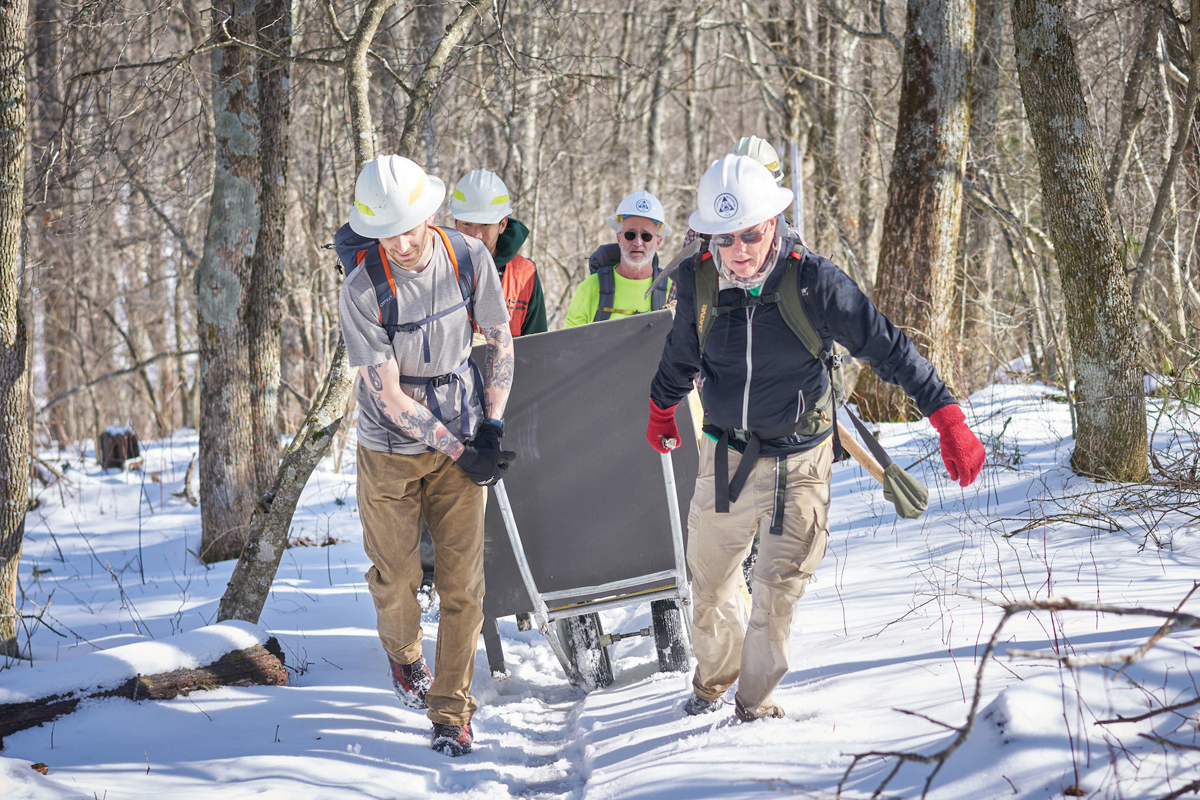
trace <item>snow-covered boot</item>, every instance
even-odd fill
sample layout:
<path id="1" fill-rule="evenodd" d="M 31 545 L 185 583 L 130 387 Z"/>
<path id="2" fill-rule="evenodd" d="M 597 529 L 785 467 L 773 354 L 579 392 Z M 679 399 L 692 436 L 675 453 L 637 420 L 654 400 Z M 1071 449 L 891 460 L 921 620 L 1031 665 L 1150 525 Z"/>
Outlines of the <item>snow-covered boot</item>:
<path id="1" fill-rule="evenodd" d="M 415 710 L 423 710 L 428 708 L 425 699 L 426 694 L 431 686 L 432 678 L 424 657 L 420 657 L 413 663 L 406 665 L 399 665 L 389 657 L 393 686 L 399 700 L 406 706 Z"/>
<path id="2" fill-rule="evenodd" d="M 705 700 L 694 693 L 686 702 L 683 707 L 684 713 L 690 716 L 696 716 L 717 711 L 722 705 L 722 700 L 719 698 L 715 700 Z"/>
<path id="3" fill-rule="evenodd" d="M 473 736 L 470 724 L 460 725 L 434 723 L 431 742 L 431 749 L 453 757 L 461 756 L 472 752 Z"/>
<path id="4" fill-rule="evenodd" d="M 742 722 L 751 722 L 759 719 L 772 718 L 784 718 L 785 714 L 783 709 L 771 700 L 764 702 L 757 710 L 753 711 L 747 709 L 739 698 L 735 696 L 735 714 Z"/>

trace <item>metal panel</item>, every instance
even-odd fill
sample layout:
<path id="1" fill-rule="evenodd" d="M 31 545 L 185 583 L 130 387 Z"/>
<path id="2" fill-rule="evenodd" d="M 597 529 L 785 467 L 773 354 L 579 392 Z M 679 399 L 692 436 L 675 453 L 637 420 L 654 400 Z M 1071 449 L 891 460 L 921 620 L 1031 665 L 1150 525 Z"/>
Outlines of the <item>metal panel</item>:
<path id="1" fill-rule="evenodd" d="M 650 381 L 655 373 L 672 320 L 670 311 L 660 311 L 515 339 L 516 367 L 513 390 L 506 410 L 503 446 L 518 453 L 504 479 L 534 579 L 542 592 L 562 592 L 674 569 L 675 563 L 661 461 L 645 439 Z M 485 615 L 492 618 L 533 610 L 516 565 L 495 497 L 489 493 L 485 527 Z M 684 444 L 672 453 L 683 529 L 698 467 L 698 456 L 688 404 L 680 402 L 676 417 Z M 651 581 L 630 591 L 662 587 L 662 580 Z M 483 366 L 482 348 L 476 348 L 475 359 Z"/>

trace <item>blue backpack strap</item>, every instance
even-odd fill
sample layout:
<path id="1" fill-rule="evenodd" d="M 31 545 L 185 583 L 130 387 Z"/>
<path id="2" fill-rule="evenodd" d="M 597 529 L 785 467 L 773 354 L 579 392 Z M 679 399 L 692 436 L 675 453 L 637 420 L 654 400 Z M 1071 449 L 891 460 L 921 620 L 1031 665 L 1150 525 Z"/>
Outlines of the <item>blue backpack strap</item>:
<path id="1" fill-rule="evenodd" d="M 359 251 L 357 255 L 358 265 L 366 269 L 374 287 L 380 314 L 379 323 L 384 327 L 390 344 L 400 326 L 398 322 L 398 311 L 394 284 L 386 256 L 381 245 L 377 244 Z"/>
<path id="2" fill-rule="evenodd" d="M 653 311 L 661 310 L 666 304 L 668 296 L 668 280 L 664 280 L 660 283 L 657 283 L 651 295 L 651 307 Z M 656 280 L 662 271 L 659 267 L 656 260 L 653 274 Z"/>
<path id="3" fill-rule="evenodd" d="M 596 313 L 592 321 L 603 321 L 609 319 L 614 309 L 615 299 L 615 274 L 614 267 L 609 264 L 598 269 L 596 273 L 599 281 L 599 298 Z"/>

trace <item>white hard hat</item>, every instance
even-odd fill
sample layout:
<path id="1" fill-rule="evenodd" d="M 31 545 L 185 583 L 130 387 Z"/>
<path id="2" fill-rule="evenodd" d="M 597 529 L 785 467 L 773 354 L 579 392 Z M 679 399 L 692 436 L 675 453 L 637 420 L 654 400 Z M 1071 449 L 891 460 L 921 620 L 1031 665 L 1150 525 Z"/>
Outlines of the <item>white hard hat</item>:
<path id="1" fill-rule="evenodd" d="M 368 162 L 358 177 L 355 186 L 355 206 L 349 214 L 349 225 L 355 233 L 368 238 L 384 238 L 399 235 L 414 229 L 434 214 L 445 196 L 445 185 L 439 178 L 427 175 L 421 167 L 411 160 L 398 155 L 385 155 Z"/>
<path id="2" fill-rule="evenodd" d="M 777 186 L 769 170 L 749 156 L 727 155 L 713 163 L 701 178 L 697 196 L 697 210 L 690 215 L 689 224 L 692 229 L 703 234 L 727 234 L 750 228 L 782 213 L 793 200 L 793 191 Z"/>
<path id="3" fill-rule="evenodd" d="M 729 149 L 728 154 L 749 156 L 772 172 L 777 184 L 782 182 L 783 174 L 778 153 L 766 140 L 752 135 L 740 139 Z"/>
<path id="4" fill-rule="evenodd" d="M 617 207 L 616 213 L 607 218 L 606 222 L 611 229 L 619 231 L 624 217 L 638 216 L 650 219 L 659 225 L 661 235 L 666 236 L 671 233 L 671 229 L 665 220 L 665 211 L 660 201 L 652 194 L 646 191 L 636 191 L 626 196 Z"/>
<path id="5" fill-rule="evenodd" d="M 458 181 L 453 190 L 448 205 L 451 213 L 455 220 L 479 224 L 497 224 L 512 212 L 511 202 L 506 185 L 496 174 L 486 170 L 473 170 Z"/>

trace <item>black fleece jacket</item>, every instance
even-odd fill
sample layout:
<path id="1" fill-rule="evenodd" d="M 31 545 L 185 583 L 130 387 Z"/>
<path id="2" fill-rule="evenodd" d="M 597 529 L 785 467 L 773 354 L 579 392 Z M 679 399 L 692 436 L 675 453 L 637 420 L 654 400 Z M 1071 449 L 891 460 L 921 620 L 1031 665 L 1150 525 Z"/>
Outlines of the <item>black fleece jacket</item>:
<path id="1" fill-rule="evenodd" d="M 819 402 L 828 384 L 828 373 L 788 327 L 778 307 L 770 303 L 717 316 L 707 337 L 704 354 L 700 354 L 695 307 L 695 270 L 699 257 L 681 267 L 677 279 L 677 313 L 649 394 L 662 409 L 672 407 L 688 393 L 698 370 L 702 375 L 701 398 L 706 418 L 705 431 L 718 437 L 723 429 L 739 428 L 755 431 L 778 431 L 795 422 L 802 413 Z M 835 341 L 846 347 L 852 356 L 867 361 L 882 380 L 902 386 L 925 416 L 955 401 L 928 361 L 920 355 L 908 337 L 879 312 L 854 281 L 829 260 L 798 246 L 790 237 L 784 240 L 781 256 L 762 287 L 763 296 L 780 290 L 789 251 L 795 248 L 803 252 L 796 289 L 827 349 Z M 810 436 L 793 435 L 763 440 L 761 456 L 774 456 L 807 450 L 821 443 L 831 432 Z M 729 305 L 747 294 L 743 289 L 724 289 L 719 296 L 719 305 Z"/>

